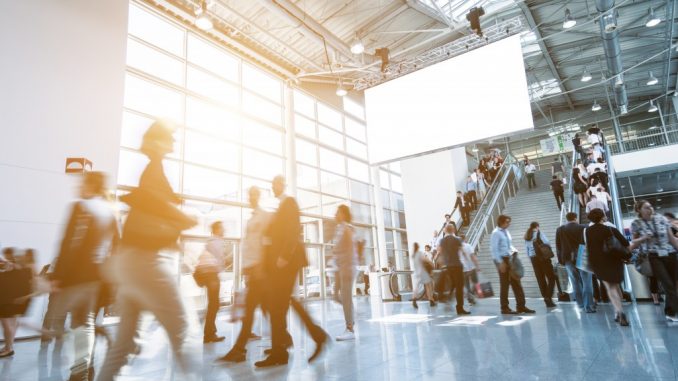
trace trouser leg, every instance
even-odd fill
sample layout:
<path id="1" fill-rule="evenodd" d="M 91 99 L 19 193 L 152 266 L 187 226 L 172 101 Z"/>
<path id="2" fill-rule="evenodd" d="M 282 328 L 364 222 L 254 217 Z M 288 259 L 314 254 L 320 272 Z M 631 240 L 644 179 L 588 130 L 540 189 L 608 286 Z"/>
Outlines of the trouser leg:
<path id="1" fill-rule="evenodd" d="M 509 280 L 511 288 L 516 299 L 516 306 L 518 310 L 526 306 L 526 302 L 524 293 L 520 279 L 515 279 L 509 276 Z"/>
<path id="2" fill-rule="evenodd" d="M 495 263 L 499 275 L 500 281 L 500 306 L 503 311 L 509 309 L 508 294 L 509 280 L 509 276 L 508 272 L 501 272 L 499 269 L 499 265 Z"/>
<path id="3" fill-rule="evenodd" d="M 569 279 L 572 285 L 578 307 L 584 308 L 583 285 L 580 272 L 572 262 L 569 262 L 565 264 Z"/>
<path id="4" fill-rule="evenodd" d="M 548 292 L 548 288 L 543 263 L 544 261 L 536 257 L 530 257 L 530 258 L 536 279 L 542 296 L 545 300 L 551 298 L 551 296 Z"/>
<path id="5" fill-rule="evenodd" d="M 207 295 L 208 302 L 204 326 L 204 338 L 210 338 L 216 336 L 217 332 L 216 323 L 216 318 L 219 308 L 220 281 L 217 273 L 210 274 L 205 286 Z"/>
<path id="6" fill-rule="evenodd" d="M 678 311 L 678 294 L 676 293 L 675 278 L 675 259 L 671 259 L 667 257 L 650 256 L 650 263 L 652 267 L 653 274 L 661 285 L 665 292 L 666 307 L 670 308 L 674 313 Z"/>
<path id="7" fill-rule="evenodd" d="M 271 275 L 272 281 L 267 297 L 270 316 L 272 343 L 272 351 L 271 356 L 288 358 L 286 349 L 289 342 L 289 335 L 287 331 L 287 313 L 289 309 L 296 273 L 282 270 L 277 273 Z"/>
<path id="8" fill-rule="evenodd" d="M 352 329 L 354 324 L 353 299 L 352 291 L 353 285 L 353 274 L 349 272 L 346 274 L 341 274 L 341 280 L 342 284 L 341 291 L 341 298 L 345 320 L 346 326 L 347 328 Z"/>
<path id="9" fill-rule="evenodd" d="M 326 334 L 324 330 L 320 326 L 315 323 L 310 315 L 299 301 L 294 297 L 292 297 L 288 300 L 290 305 L 298 316 L 309 333 L 313 340 L 317 342 L 323 340 Z M 291 337 L 287 333 L 287 341 L 290 342 L 291 341 Z"/>
<path id="10" fill-rule="evenodd" d="M 579 271 L 582 282 L 582 295 L 584 307 L 586 310 L 590 310 L 594 308 L 593 296 L 592 273 L 585 271 Z"/>
<path id="11" fill-rule="evenodd" d="M 140 311 L 139 305 L 127 294 L 119 291 L 116 303 L 116 308 L 118 311 L 120 319 L 118 326 L 117 334 L 113 343 L 108 349 L 102 366 L 98 376 L 97 381 L 112 381 L 119 371 L 122 366 L 126 363 L 127 355 L 131 353 L 135 347 L 134 338 L 136 334 L 139 319 Z"/>
<path id="12" fill-rule="evenodd" d="M 463 294 L 463 278 L 464 280 L 463 272 L 463 268 L 459 266 L 454 266 L 447 269 L 452 285 L 451 291 L 454 290 L 456 301 L 456 307 L 457 311 L 462 310 L 464 305 Z"/>
<path id="13" fill-rule="evenodd" d="M 262 292 L 261 290 L 262 284 L 260 280 L 249 279 L 245 299 L 245 313 L 242 322 L 240 332 L 233 347 L 235 349 L 244 350 L 251 333 L 256 307 L 261 304 Z"/>

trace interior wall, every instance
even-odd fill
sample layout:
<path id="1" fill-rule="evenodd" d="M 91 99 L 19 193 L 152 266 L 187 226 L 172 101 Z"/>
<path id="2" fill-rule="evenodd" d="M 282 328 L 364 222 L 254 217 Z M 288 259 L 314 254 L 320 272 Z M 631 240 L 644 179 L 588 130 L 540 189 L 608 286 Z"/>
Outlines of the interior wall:
<path id="1" fill-rule="evenodd" d="M 409 243 L 419 242 L 421 247 L 430 242 L 433 230 L 439 229 L 444 221 L 444 214 L 449 213 L 453 208 L 457 190 L 463 190 L 466 178 L 468 176 L 466 154 L 464 146 L 454 149 L 402 160 L 401 167 L 406 224 Z"/>
<path id="2" fill-rule="evenodd" d="M 55 255 L 69 204 L 76 193 L 77 176 L 64 174 L 66 157 L 85 157 L 93 162 L 94 169 L 104 171 L 111 175 L 109 183 L 113 186 L 117 172 L 124 87 L 128 2 L 117 0 L 62 0 L 58 1 L 0 1 L 0 43 L 4 53 L 0 63 L 0 178 L 4 179 L 0 192 L 0 247 L 37 248 L 39 265 L 49 263 Z"/>

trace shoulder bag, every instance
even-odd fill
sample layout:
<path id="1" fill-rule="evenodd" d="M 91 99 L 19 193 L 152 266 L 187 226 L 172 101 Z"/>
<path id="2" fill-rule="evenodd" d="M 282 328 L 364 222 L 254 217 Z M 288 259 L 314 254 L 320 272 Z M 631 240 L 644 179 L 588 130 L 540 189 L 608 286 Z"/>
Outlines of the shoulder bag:
<path id="1" fill-rule="evenodd" d="M 547 244 L 543 243 L 540 237 L 542 233 L 539 233 L 535 239 L 533 243 L 536 252 L 542 259 L 549 260 L 555 256 L 551 247 Z"/>
<path id="2" fill-rule="evenodd" d="M 520 280 L 524 275 L 524 267 L 521 261 L 518 256 L 518 252 L 514 252 L 511 256 L 509 263 L 509 274 L 513 279 Z"/>
<path id="3" fill-rule="evenodd" d="M 610 236 L 603 241 L 603 245 L 602 250 L 603 254 L 608 255 L 612 255 L 617 257 L 623 261 L 627 261 L 631 257 L 631 253 L 629 252 L 628 248 L 622 245 L 615 235 L 611 227 L 609 228 Z"/>

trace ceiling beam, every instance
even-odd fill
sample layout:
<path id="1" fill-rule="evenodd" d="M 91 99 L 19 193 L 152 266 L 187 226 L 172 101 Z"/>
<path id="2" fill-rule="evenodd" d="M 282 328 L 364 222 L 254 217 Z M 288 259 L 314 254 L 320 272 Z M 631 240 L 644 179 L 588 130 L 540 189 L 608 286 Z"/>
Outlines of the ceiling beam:
<path id="1" fill-rule="evenodd" d="M 382 11 L 377 14 L 373 18 L 369 20 L 358 29 L 355 33 L 360 37 L 367 36 L 373 31 L 378 29 L 384 25 L 388 23 L 403 12 L 409 9 L 409 6 L 406 4 L 399 4 L 398 2 L 394 2 L 388 7 Z"/>
<path id="2" fill-rule="evenodd" d="M 570 109 L 574 109 L 573 104 L 562 81 L 561 77 L 555 65 L 548 49 L 544 43 L 541 34 L 530 9 L 526 4 L 520 1 L 519 5 L 525 17 L 530 28 L 535 34 L 539 45 L 546 61 L 559 85 L 565 99 Z"/>

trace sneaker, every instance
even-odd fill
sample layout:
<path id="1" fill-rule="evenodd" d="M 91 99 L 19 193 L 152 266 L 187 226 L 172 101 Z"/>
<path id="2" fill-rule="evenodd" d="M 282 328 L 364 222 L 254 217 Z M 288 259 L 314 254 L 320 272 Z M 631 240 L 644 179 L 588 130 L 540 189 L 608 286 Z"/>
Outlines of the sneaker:
<path id="1" fill-rule="evenodd" d="M 673 315 L 666 315 L 666 319 L 670 322 L 678 322 L 678 318 L 675 314 Z"/>
<path id="2" fill-rule="evenodd" d="M 336 337 L 336 340 L 339 341 L 346 341 L 355 340 L 355 333 L 347 329 L 344 333 Z"/>

